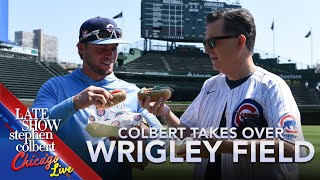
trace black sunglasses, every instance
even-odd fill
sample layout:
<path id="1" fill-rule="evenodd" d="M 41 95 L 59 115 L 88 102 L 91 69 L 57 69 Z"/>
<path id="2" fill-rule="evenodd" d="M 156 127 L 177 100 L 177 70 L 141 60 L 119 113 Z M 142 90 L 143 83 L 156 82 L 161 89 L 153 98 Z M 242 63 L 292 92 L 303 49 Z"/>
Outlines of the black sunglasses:
<path id="1" fill-rule="evenodd" d="M 215 48 L 216 44 L 216 40 L 227 39 L 234 38 L 238 36 L 233 35 L 231 36 L 224 36 L 214 37 L 207 39 L 206 38 L 203 42 L 203 45 L 206 47 L 208 45 L 210 46 L 208 47 Z"/>

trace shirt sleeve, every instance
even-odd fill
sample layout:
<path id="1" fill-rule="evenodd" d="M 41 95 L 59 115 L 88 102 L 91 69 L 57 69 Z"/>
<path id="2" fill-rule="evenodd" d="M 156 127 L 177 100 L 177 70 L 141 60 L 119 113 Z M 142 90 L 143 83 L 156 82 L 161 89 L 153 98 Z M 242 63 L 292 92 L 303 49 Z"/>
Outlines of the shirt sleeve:
<path id="1" fill-rule="evenodd" d="M 147 121 L 150 127 L 156 128 L 159 129 L 163 127 L 159 120 L 158 120 L 156 116 L 148 112 L 146 109 L 142 108 L 138 105 L 138 112 L 142 114 L 144 118 L 146 118 Z"/>
<path id="2" fill-rule="evenodd" d="M 199 115 L 201 102 L 203 98 L 203 96 L 206 90 L 206 85 L 208 81 L 207 79 L 202 87 L 200 92 L 198 95 L 186 110 L 182 115 L 180 119 L 183 123 L 189 127 L 198 127 L 197 123 L 199 123 Z"/>
<path id="3" fill-rule="evenodd" d="M 150 127 L 155 128 L 159 130 L 162 128 L 163 128 L 163 126 L 157 118 L 156 116 L 150 113 L 145 109 L 140 107 L 140 106 L 137 99 L 138 109 L 137 107 L 137 112 L 142 114 L 142 115 L 147 121 Z M 161 149 L 163 149 L 166 147 L 162 147 L 158 145 L 154 146 L 150 150 L 153 157 L 159 158 L 160 156 L 161 155 L 157 152 Z M 153 140 L 151 139 L 147 139 L 146 142 L 149 143 Z M 137 88 L 137 92 L 141 89 Z"/>
<path id="4" fill-rule="evenodd" d="M 132 108 L 136 109 L 136 111 L 142 115 L 146 120 L 148 123 L 150 127 L 159 129 L 163 127 L 159 120 L 158 120 L 156 116 L 151 113 L 147 112 L 149 111 L 145 109 L 141 107 L 140 107 L 138 99 L 136 98 L 134 98 L 133 102 L 134 106 Z M 137 97 L 137 95 L 140 90 L 136 85 L 132 84 L 131 88 L 133 88 L 133 94 Z"/>
<path id="5" fill-rule="evenodd" d="M 52 79 L 48 81 L 40 88 L 40 89 L 36 98 L 32 106 L 32 108 L 46 108 L 48 109 L 47 113 L 47 117 L 51 119 L 61 119 L 61 124 L 62 124 L 73 115 L 77 112 L 74 107 L 72 99 L 72 97 L 68 98 L 62 102 L 58 103 L 58 96 L 54 89 L 54 83 Z"/>
<path id="6" fill-rule="evenodd" d="M 271 85 L 267 88 L 263 94 L 265 104 L 264 105 L 265 109 L 264 114 L 269 125 L 270 126 L 276 128 L 283 128 L 283 133 L 282 135 L 284 139 L 290 142 L 293 142 L 297 140 L 301 141 L 304 140 L 302 132 L 301 123 L 301 119 L 299 110 L 291 91 L 287 84 L 283 81 L 281 81 Z"/>

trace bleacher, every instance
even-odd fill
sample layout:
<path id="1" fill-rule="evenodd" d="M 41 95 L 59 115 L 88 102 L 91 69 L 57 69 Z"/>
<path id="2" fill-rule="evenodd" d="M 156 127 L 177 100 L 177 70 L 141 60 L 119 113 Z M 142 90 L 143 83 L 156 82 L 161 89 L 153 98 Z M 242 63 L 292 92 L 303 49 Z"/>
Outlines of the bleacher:
<path id="1" fill-rule="evenodd" d="M 200 51 L 196 52 L 192 52 L 192 48 L 190 52 L 186 51 L 182 52 L 169 52 L 149 51 L 147 52 L 139 58 L 126 64 L 123 66 L 128 73 L 133 72 L 137 72 L 144 73 L 151 72 L 168 73 L 168 75 L 185 75 L 190 74 L 214 75 L 219 72 L 212 70 L 212 65 L 208 56 Z M 261 59 L 260 54 L 254 54 L 253 58 L 255 64 L 275 74 L 280 75 L 289 75 L 291 74 L 296 75 L 300 74 L 307 75 L 306 77 L 312 76 L 312 70 L 305 70 L 297 71 L 295 63 L 279 64 L 279 63 L 277 58 L 273 58 Z M 320 96 L 317 95 L 314 89 L 310 88 L 306 89 L 305 87 L 301 85 L 289 85 L 296 100 L 297 104 L 302 105 L 308 104 L 309 105 L 313 105 L 320 104 Z M 167 80 L 169 84 L 171 83 L 174 88 L 179 88 L 180 86 L 178 81 L 172 82 L 172 78 L 168 77 Z M 186 77 L 180 81 L 183 82 L 188 82 L 181 86 L 185 88 L 187 84 L 190 85 L 189 81 L 187 79 L 191 77 Z M 146 81 L 142 84 L 151 86 L 154 83 Z M 195 87 L 201 86 L 203 82 L 196 84 L 192 86 Z M 158 80 L 160 79 L 155 79 L 156 83 L 163 83 Z M 136 82 L 132 79 L 135 83 L 140 84 L 139 80 Z M 206 79 L 201 79 L 202 82 Z"/>
<path id="2" fill-rule="evenodd" d="M 174 89 L 174 91 L 171 98 L 170 97 L 170 101 L 193 101 L 196 97 L 200 91 L 203 84 L 203 83 L 207 78 L 190 77 L 186 78 L 185 76 L 172 76 L 154 75 L 150 75 L 135 73 L 125 73 L 115 72 L 116 76 L 121 79 L 125 80 L 125 81 L 136 84 L 139 88 L 145 87 L 162 86 L 166 86 L 170 87 Z"/>
<path id="3" fill-rule="evenodd" d="M 6 86 L 14 95 L 21 99 L 33 99 L 35 98 L 40 87 L 45 82 L 50 78 L 56 76 L 43 66 L 40 62 L 32 60 L 28 60 L 14 59 L 0 57 L 0 82 Z"/>
<path id="4" fill-rule="evenodd" d="M 125 65 L 125 67 L 126 67 L 133 70 L 138 69 L 136 70 L 142 69 L 146 69 L 152 71 L 152 70 L 157 71 L 161 70 L 162 69 L 164 71 L 168 71 L 165 66 L 164 62 L 162 61 L 161 57 L 164 57 L 157 54 L 147 54 Z"/>
<path id="5" fill-rule="evenodd" d="M 194 54 L 186 52 L 182 53 L 158 52 L 148 52 L 137 59 L 128 63 L 121 67 L 116 67 L 115 72 L 118 77 L 132 83 L 136 84 L 140 87 L 148 87 L 158 85 L 171 87 L 175 90 L 172 101 L 192 101 L 198 93 L 203 83 L 209 77 L 205 76 L 194 76 L 194 74 L 207 75 L 213 76 L 219 72 L 212 70 L 212 65 L 209 58 L 206 54 L 199 52 Z M 47 62 L 41 62 L 33 60 L 26 60 L 4 57 L 0 57 L 0 82 L 10 89 L 19 99 L 34 99 L 41 85 L 50 78 L 56 76 L 69 73 L 57 63 Z M 300 84 L 289 84 L 298 105 L 320 105 L 320 92 L 316 92 L 314 88 L 305 88 L 300 81 Z M 276 74 L 298 73 L 295 68 L 295 64 L 279 65 L 276 59 L 260 60 L 259 59 L 254 62 L 264 68 Z M 314 74 L 311 70 L 303 70 L 298 72 L 306 75 L 313 78 Z M 149 74 L 145 72 L 159 72 L 161 73 Z M 168 74 L 160 74 L 164 72 Z"/>
<path id="6" fill-rule="evenodd" d="M 218 74 L 218 72 L 213 70 L 212 67 L 212 65 L 208 56 L 198 56 L 200 57 L 186 56 L 181 57 L 166 55 L 168 56 L 164 56 L 164 57 L 170 65 L 171 69 L 176 72 L 180 74 L 182 74 L 185 72 L 197 73 L 206 74 Z"/>
<path id="7" fill-rule="evenodd" d="M 133 61 L 129 63 L 124 66 L 129 70 L 127 71 L 133 71 L 137 70 L 139 71 L 143 70 L 148 71 L 163 72 L 167 72 L 171 74 L 176 74 L 187 75 L 190 71 L 190 73 L 209 74 L 213 75 L 219 72 L 212 70 L 212 65 L 208 56 L 204 54 L 200 54 L 191 56 L 183 55 L 179 55 L 164 53 L 156 52 L 158 53 L 148 53 Z"/>
<path id="8" fill-rule="evenodd" d="M 320 91 L 319 90 L 315 90 L 316 95 L 318 100 L 320 101 Z"/>
<path id="9" fill-rule="evenodd" d="M 318 105 L 320 104 L 319 99 L 320 96 L 317 96 L 317 93 L 314 88 L 307 88 L 302 85 L 291 85 L 289 86 L 296 101 L 298 105 Z"/>
<path id="10" fill-rule="evenodd" d="M 129 71 L 134 72 L 152 71 L 159 72 L 167 72 L 171 74 L 178 74 L 185 75 L 189 73 L 198 74 L 209 74 L 214 75 L 219 73 L 212 69 L 212 64 L 209 58 L 206 54 L 200 52 L 196 53 L 187 53 L 189 52 L 171 54 L 173 53 L 163 52 L 149 51 L 144 55 L 137 59 L 128 63 L 123 66 Z M 255 54 L 253 59 L 255 64 L 275 74 L 286 74 L 295 71 L 295 64 L 285 64 L 280 65 L 277 63 L 277 59 L 260 59 L 260 56 Z"/>
<path id="11" fill-rule="evenodd" d="M 57 76 L 62 76 L 68 74 L 69 74 L 69 72 L 61 67 L 58 63 L 54 62 L 42 62 L 40 63 L 47 67 L 52 73 L 53 73 Z"/>

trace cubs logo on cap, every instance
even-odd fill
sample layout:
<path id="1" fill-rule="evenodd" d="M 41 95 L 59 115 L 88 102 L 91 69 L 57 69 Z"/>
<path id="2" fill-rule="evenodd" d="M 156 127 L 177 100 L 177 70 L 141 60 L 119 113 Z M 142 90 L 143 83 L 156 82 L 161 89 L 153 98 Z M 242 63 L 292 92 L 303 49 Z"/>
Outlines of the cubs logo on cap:
<path id="1" fill-rule="evenodd" d="M 86 42 L 94 44 L 129 44 L 122 40 L 122 31 L 113 20 L 106 18 L 99 17 L 95 17 L 88 20 L 83 23 L 80 28 L 79 33 L 79 42 Z"/>
<path id="2" fill-rule="evenodd" d="M 81 32 L 82 36 L 86 35 L 88 32 L 88 30 L 84 30 Z"/>
<path id="3" fill-rule="evenodd" d="M 233 114 L 232 123 L 232 127 L 239 127 L 242 122 L 247 118 L 252 117 L 259 119 L 261 119 L 263 115 L 263 110 L 260 104 L 254 100 L 250 99 L 246 99 L 242 101 Z"/>

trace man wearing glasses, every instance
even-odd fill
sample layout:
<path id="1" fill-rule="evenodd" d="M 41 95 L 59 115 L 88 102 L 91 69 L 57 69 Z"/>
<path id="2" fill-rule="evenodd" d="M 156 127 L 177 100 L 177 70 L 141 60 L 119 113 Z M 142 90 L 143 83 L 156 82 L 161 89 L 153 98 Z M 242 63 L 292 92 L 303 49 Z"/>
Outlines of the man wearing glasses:
<path id="1" fill-rule="evenodd" d="M 52 119 L 61 119 L 60 127 L 56 134 L 83 160 L 104 179 L 132 179 L 132 169 L 128 166 L 118 162 L 116 147 L 113 153 L 111 162 L 105 162 L 101 154 L 97 162 L 92 162 L 87 148 L 86 141 L 90 141 L 94 144 L 102 139 L 107 147 L 111 144 L 108 138 L 93 138 L 86 132 L 85 128 L 93 118 L 90 116 L 92 112 L 89 107 L 93 105 L 98 109 L 104 106 L 112 96 L 107 90 L 122 89 L 126 90 L 127 94 L 127 98 L 118 108 L 128 111 L 142 114 L 146 119 L 151 127 L 161 128 L 162 126 L 156 117 L 138 105 L 137 95 L 139 88 L 133 84 L 124 81 L 117 78 L 113 72 L 113 67 L 117 60 L 117 50 L 118 44 L 125 43 L 122 39 L 122 33 L 120 28 L 118 28 L 116 23 L 110 19 L 97 17 L 85 21 L 80 28 L 78 46 L 78 52 L 83 62 L 83 66 L 73 71 L 72 73 L 65 76 L 52 78 L 45 83 L 39 91 L 32 108 L 48 108 L 48 116 Z M 106 113 L 99 111 L 99 115 Z M 105 149 L 109 150 L 109 146 Z"/>
<path id="2" fill-rule="evenodd" d="M 213 69 L 221 72 L 221 73 L 205 81 L 200 93 L 183 114 L 180 119 L 175 116 L 162 98 L 160 98 L 154 103 L 150 103 L 150 97 L 140 104 L 154 114 L 164 117 L 168 125 L 174 127 L 185 127 L 187 130 L 184 136 L 190 136 L 190 127 L 209 128 L 226 128 L 237 127 L 237 138 L 242 138 L 240 130 L 246 127 L 256 127 L 260 128 L 265 127 L 282 128 L 285 142 L 285 154 L 292 157 L 294 156 L 294 147 L 291 142 L 298 140 L 303 140 L 299 110 L 290 90 L 286 83 L 279 77 L 255 65 L 252 58 L 256 33 L 256 29 L 253 17 L 247 9 L 224 9 L 218 10 L 208 15 L 206 21 L 206 33 L 204 43 L 205 51 L 209 55 Z M 247 156 L 240 158 L 238 163 L 233 163 L 232 150 L 232 144 L 234 140 L 229 139 L 224 141 L 219 149 L 219 153 L 216 157 L 216 162 L 208 162 L 208 158 L 202 158 L 201 163 L 195 164 L 194 171 L 194 179 L 294 179 L 298 179 L 298 172 L 297 165 L 292 163 L 283 164 L 277 163 L 251 163 Z M 278 139 L 274 139 L 275 146 L 278 147 Z M 206 157 L 205 152 L 201 152 L 201 157 Z M 260 141 L 258 139 L 256 146 L 259 146 Z M 217 140 L 212 140 L 213 144 Z M 250 145 L 248 151 L 250 153 Z"/>

